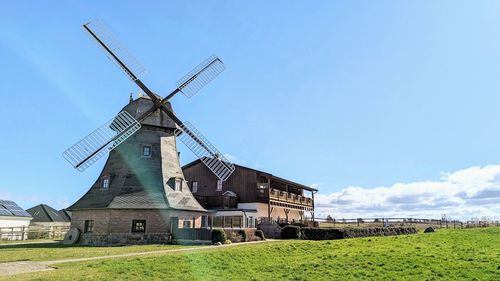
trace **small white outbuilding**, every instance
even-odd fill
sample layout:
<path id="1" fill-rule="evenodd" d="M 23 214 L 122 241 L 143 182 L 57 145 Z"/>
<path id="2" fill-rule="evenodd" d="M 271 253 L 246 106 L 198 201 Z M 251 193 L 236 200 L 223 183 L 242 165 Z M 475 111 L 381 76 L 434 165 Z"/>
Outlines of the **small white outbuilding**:
<path id="1" fill-rule="evenodd" d="M 23 240 L 27 239 L 27 233 L 28 229 L 32 216 L 13 201 L 0 199 L 0 240 Z"/>

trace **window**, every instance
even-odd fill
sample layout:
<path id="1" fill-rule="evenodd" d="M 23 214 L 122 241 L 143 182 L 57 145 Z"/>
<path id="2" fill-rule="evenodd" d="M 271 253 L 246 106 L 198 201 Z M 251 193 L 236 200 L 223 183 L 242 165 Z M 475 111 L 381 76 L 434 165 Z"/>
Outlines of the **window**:
<path id="1" fill-rule="evenodd" d="M 179 191 L 183 190 L 181 188 L 182 180 L 180 179 L 176 179 L 175 181 L 175 185 L 174 189 L 175 191 Z"/>
<path id="2" fill-rule="evenodd" d="M 231 228 L 232 222 L 232 217 L 230 216 L 224 216 L 224 222 L 223 227 L 226 228 Z"/>
<path id="3" fill-rule="evenodd" d="M 255 222 L 253 217 L 252 216 L 248 216 L 250 217 L 247 217 L 247 221 L 246 226 L 248 228 L 255 228 Z"/>
<path id="4" fill-rule="evenodd" d="M 133 220 L 132 223 L 132 232 L 135 233 L 144 233 L 146 229 L 146 220 Z"/>
<path id="5" fill-rule="evenodd" d="M 233 216 L 231 220 L 231 227 L 234 228 L 241 228 L 242 226 L 242 216 Z"/>
<path id="6" fill-rule="evenodd" d="M 220 216 L 216 216 L 214 217 L 213 218 L 213 227 L 223 227 L 223 223 L 224 217 Z"/>
<path id="7" fill-rule="evenodd" d="M 151 146 L 146 146 L 146 145 L 142 147 L 142 157 L 151 157 L 152 153 L 151 148 Z"/>
<path id="8" fill-rule="evenodd" d="M 105 176 L 103 179 L 102 184 L 102 189 L 109 189 L 110 182 L 110 178 L 109 176 Z"/>
<path id="9" fill-rule="evenodd" d="M 191 228 L 191 221 L 187 220 L 183 221 L 183 228 Z"/>
<path id="10" fill-rule="evenodd" d="M 217 182 L 217 186 L 216 191 L 221 191 L 222 189 L 222 180 L 218 179 Z"/>
<path id="11" fill-rule="evenodd" d="M 94 220 L 85 220 L 84 225 L 84 233 L 86 233 L 93 232 L 94 222 Z"/>
<path id="12" fill-rule="evenodd" d="M 198 189 L 198 183 L 197 181 L 193 181 L 192 184 L 192 193 L 197 193 Z"/>

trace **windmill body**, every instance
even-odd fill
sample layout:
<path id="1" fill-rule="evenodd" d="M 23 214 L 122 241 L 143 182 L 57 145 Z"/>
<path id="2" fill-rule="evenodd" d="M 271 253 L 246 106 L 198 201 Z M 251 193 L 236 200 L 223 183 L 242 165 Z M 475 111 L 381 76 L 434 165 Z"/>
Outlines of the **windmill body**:
<path id="1" fill-rule="evenodd" d="M 65 243 L 102 244 L 113 244 L 117 241 L 122 244 L 141 243 L 151 242 L 156 243 L 169 242 L 168 237 L 182 233 L 179 228 L 199 228 L 208 226 L 208 218 L 205 209 L 198 203 L 189 190 L 180 166 L 176 144 L 177 137 L 222 181 L 227 180 L 236 168 L 191 123 L 181 121 L 173 112 L 169 100 L 179 92 L 191 98 L 225 69 L 219 57 L 211 56 L 178 81 L 177 86 L 170 94 L 163 98 L 154 93 L 139 79 L 146 71 L 140 64 L 105 26 L 99 20 L 83 24 L 84 29 L 104 52 L 146 96 L 131 101 L 115 117 L 98 128 L 64 152 L 63 156 L 76 170 L 83 171 L 109 152 L 108 159 L 99 177 L 86 194 L 68 209 L 73 211 L 72 226 L 65 239 Z M 187 235 L 193 240 L 192 234 L 186 231 Z"/>
<path id="2" fill-rule="evenodd" d="M 87 193 L 69 208 L 73 213 L 71 226 L 81 231 L 79 243 L 86 244 L 111 244 L 117 239 L 123 243 L 130 244 L 138 239 L 145 243 L 168 242 L 168 236 L 174 228 L 197 228 L 204 227 L 207 221 L 206 217 L 206 211 L 191 194 L 184 177 L 179 161 L 174 132 L 176 125 L 164 112 L 158 109 L 141 122 L 141 128 L 119 146 L 110 152 L 105 165 L 98 178 Z M 147 97 L 141 97 L 129 103 L 122 110 L 134 117 L 138 116 L 152 107 L 154 103 Z M 170 104 L 166 106 L 171 109 Z"/>

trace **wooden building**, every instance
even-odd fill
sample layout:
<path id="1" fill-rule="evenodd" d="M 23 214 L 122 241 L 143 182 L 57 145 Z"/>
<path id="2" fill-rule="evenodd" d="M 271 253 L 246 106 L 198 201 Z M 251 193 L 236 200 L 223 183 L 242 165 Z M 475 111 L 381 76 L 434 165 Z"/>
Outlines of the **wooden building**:
<path id="1" fill-rule="evenodd" d="M 77 228 L 81 233 L 79 242 L 85 244 L 112 244 L 117 241 L 122 244 L 143 243 L 165 243 L 173 229 L 184 228 L 199 228 L 207 224 L 207 216 L 206 211 L 192 195 L 184 178 L 178 157 L 174 132 L 176 125 L 166 114 L 158 109 L 152 115 L 141 121 L 141 129 L 115 149 L 111 151 L 104 167 L 96 181 L 84 195 L 67 210 L 72 212 L 71 228 Z M 149 97 L 141 97 L 131 102 L 121 110 L 126 111 L 136 118 L 152 107 L 153 103 Z"/>
<path id="2" fill-rule="evenodd" d="M 226 227 L 235 225 L 234 221 L 241 224 L 245 227 L 255 227 L 255 220 L 279 221 L 283 222 L 304 221 L 306 216 L 314 220 L 314 194 L 318 191 L 316 189 L 278 177 L 269 173 L 238 165 L 235 165 L 236 169 L 226 182 L 219 181 L 213 174 L 199 159 L 183 166 L 183 171 L 192 193 L 201 205 L 212 213 L 213 219 L 213 226 L 217 227 L 221 225 Z"/>

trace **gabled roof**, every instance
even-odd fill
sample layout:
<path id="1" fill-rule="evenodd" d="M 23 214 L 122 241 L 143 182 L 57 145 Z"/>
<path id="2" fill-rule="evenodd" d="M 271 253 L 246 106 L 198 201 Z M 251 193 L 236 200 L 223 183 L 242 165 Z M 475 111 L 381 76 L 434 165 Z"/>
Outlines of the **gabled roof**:
<path id="1" fill-rule="evenodd" d="M 31 215 L 14 202 L 9 200 L 1 200 L 0 198 L 0 216 L 24 217 L 31 217 Z"/>
<path id="2" fill-rule="evenodd" d="M 222 195 L 232 197 L 237 197 L 237 194 L 235 192 L 229 190 L 225 191 Z"/>
<path id="3" fill-rule="evenodd" d="M 58 211 L 59 215 L 67 222 L 71 222 L 71 219 L 72 215 L 71 211 L 70 211 L 66 209 L 62 209 Z"/>
<path id="4" fill-rule="evenodd" d="M 45 204 L 41 204 L 28 209 L 27 211 L 33 218 L 32 222 L 65 222 L 65 220 L 58 212 L 58 211 L 51 207 Z"/>
<path id="5" fill-rule="evenodd" d="M 247 167 L 235 164 L 232 164 L 237 168 L 239 168 L 248 170 L 256 172 L 272 178 L 274 180 L 283 182 L 288 184 L 297 186 L 305 190 L 311 191 L 313 192 L 317 192 L 318 190 L 314 188 L 297 183 L 280 177 L 274 176 L 273 174 L 266 172 Z M 182 167 L 183 170 L 195 165 L 200 164 L 200 163 L 204 165 L 200 159 L 191 162 L 187 164 Z"/>

